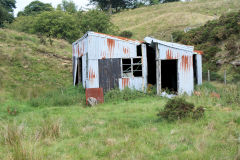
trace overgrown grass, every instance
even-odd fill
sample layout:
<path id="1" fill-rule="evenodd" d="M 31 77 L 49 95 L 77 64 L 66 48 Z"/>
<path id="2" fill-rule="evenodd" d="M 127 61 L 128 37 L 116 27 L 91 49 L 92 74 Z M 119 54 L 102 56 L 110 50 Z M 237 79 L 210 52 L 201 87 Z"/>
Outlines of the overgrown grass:
<path id="1" fill-rule="evenodd" d="M 187 101 L 193 103 L 196 107 L 205 106 L 205 116 L 197 120 L 188 119 L 188 118 L 171 122 L 158 118 L 157 113 L 164 108 L 168 99 L 160 97 L 147 95 L 140 93 L 125 91 L 115 94 L 115 90 L 105 96 L 109 98 L 105 103 L 90 108 L 80 103 L 67 106 L 57 106 L 41 107 L 35 108 L 25 104 L 28 109 L 22 110 L 15 116 L 8 115 L 1 119 L 0 154 L 0 159 L 22 159 L 128 159 L 235 159 L 239 156 L 240 116 L 239 105 L 237 98 L 240 92 L 238 86 L 232 85 L 225 85 L 217 83 L 205 83 L 200 87 L 195 90 L 201 94 L 190 96 L 183 96 Z M 11 144 L 18 141 L 20 138 L 21 144 L 15 149 Z M 220 94 L 220 98 L 210 96 L 213 92 Z M 125 92 L 130 95 L 128 100 L 123 98 Z M 235 98 L 229 104 L 227 96 Z M 71 95 L 74 91 L 70 88 L 67 92 Z M 120 101 L 116 101 L 119 95 Z M 7 128 L 8 124 L 11 127 Z"/>
<path id="2" fill-rule="evenodd" d="M 86 102 L 85 99 L 85 90 L 80 86 L 78 87 L 73 87 L 75 86 L 68 87 L 54 91 L 54 90 L 43 95 L 35 98 L 32 98 L 29 102 L 30 105 L 34 107 L 49 106 L 68 106 L 76 104 L 83 104 Z"/>
<path id="3" fill-rule="evenodd" d="M 45 44 L 40 43 L 39 37 L 35 35 L 31 35 L 10 30 L 6 29 L 0 29 L 0 85 L 0 92 L 7 92 L 11 94 L 16 99 L 30 99 L 36 97 L 53 89 L 62 88 L 66 86 L 71 84 L 71 76 L 72 78 L 71 69 L 71 45 L 66 42 L 62 40 L 54 40 L 52 47 L 49 43 Z"/>

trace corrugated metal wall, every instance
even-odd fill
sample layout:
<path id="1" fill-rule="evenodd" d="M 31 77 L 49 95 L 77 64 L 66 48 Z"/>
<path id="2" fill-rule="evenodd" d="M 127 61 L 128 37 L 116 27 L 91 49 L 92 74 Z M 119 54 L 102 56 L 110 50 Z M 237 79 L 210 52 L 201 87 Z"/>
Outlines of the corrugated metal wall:
<path id="1" fill-rule="evenodd" d="M 193 70 L 193 52 L 192 52 L 185 50 L 175 48 L 159 44 L 158 43 L 159 55 L 159 60 L 166 60 L 177 59 L 178 61 L 178 93 L 181 94 L 185 92 L 188 94 L 190 94 L 192 93 L 194 89 Z M 171 74 L 170 72 L 169 74 Z"/>
<path id="2" fill-rule="evenodd" d="M 87 36 L 73 43 L 73 57 L 78 57 L 82 56 L 83 72 L 83 83 L 84 87 L 89 88 L 99 88 L 99 71 L 98 65 L 99 67 L 98 61 L 99 59 L 124 58 L 137 58 L 137 46 L 142 43 L 138 41 L 134 41 L 126 39 L 122 40 L 115 37 L 110 36 L 93 32 L 88 32 Z M 119 79 L 119 89 L 123 89 L 127 86 L 130 88 L 144 91 L 147 86 L 147 65 L 146 52 L 146 48 L 145 44 L 142 44 L 142 57 L 138 57 L 142 59 L 142 69 L 143 77 L 136 77 L 122 78 Z M 127 78 L 128 83 L 122 84 Z M 76 77 L 76 71 L 74 71 L 74 76 L 75 74 L 74 80 Z M 86 76 L 85 71 L 87 72 L 87 78 Z M 75 67 L 76 69 L 76 64 Z"/>

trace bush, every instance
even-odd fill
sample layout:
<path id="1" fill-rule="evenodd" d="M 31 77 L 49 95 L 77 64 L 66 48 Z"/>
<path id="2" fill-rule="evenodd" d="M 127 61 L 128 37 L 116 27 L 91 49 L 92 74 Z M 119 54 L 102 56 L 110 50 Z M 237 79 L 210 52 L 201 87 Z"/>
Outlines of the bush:
<path id="1" fill-rule="evenodd" d="M 124 31 L 120 33 L 119 36 L 127 38 L 131 38 L 133 35 L 134 34 L 130 31 Z"/>
<path id="2" fill-rule="evenodd" d="M 176 42 L 177 42 L 181 41 L 184 36 L 184 32 L 182 31 L 176 31 L 172 33 L 173 41 Z"/>
<path id="3" fill-rule="evenodd" d="M 110 16 L 103 12 L 102 11 L 94 10 L 82 13 L 80 12 L 73 14 L 57 10 L 52 11 L 48 11 L 42 12 L 34 16 L 33 15 L 17 17 L 13 23 L 8 25 L 7 27 L 18 31 L 23 32 L 34 34 L 38 34 L 52 38 L 58 38 L 67 40 L 71 43 L 82 36 L 82 35 L 88 31 L 92 31 L 104 33 L 109 34 L 113 34 L 117 33 L 118 29 L 111 21 Z"/>
<path id="4" fill-rule="evenodd" d="M 190 117 L 196 119 L 197 119 L 203 116 L 204 114 L 204 109 L 201 107 L 200 107 L 195 110 L 195 108 L 194 104 L 187 102 L 185 99 L 176 97 L 177 98 L 170 99 L 165 106 L 163 110 L 159 112 L 158 116 L 160 116 L 165 119 L 172 121 L 173 120 L 184 119 L 182 118 Z"/>

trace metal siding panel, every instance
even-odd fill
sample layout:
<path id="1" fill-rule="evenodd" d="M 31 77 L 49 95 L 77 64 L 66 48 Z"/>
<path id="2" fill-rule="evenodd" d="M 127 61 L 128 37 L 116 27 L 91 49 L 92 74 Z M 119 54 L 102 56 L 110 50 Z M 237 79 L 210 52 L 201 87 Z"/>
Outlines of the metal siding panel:
<path id="1" fill-rule="evenodd" d="M 82 58 L 82 66 L 83 66 L 82 70 L 83 74 L 82 72 L 83 82 L 83 86 L 85 89 L 86 85 L 86 81 L 87 77 L 86 76 L 86 68 L 87 70 L 86 65 L 86 56 L 85 54 Z"/>
<path id="2" fill-rule="evenodd" d="M 88 77 L 87 84 L 87 88 L 99 88 L 99 77 L 98 73 L 99 75 L 98 68 L 98 60 L 88 60 L 89 65 L 88 68 Z"/>
<path id="3" fill-rule="evenodd" d="M 135 57 L 137 56 L 136 49 L 137 45 L 135 44 L 129 43 L 124 41 L 107 38 L 105 38 L 94 36 L 89 36 L 89 39 L 91 39 L 91 43 L 89 48 L 91 48 L 89 52 L 89 59 L 100 59 L 119 58 L 126 58 Z"/>
<path id="4" fill-rule="evenodd" d="M 181 94 L 186 93 L 189 95 L 191 95 L 194 89 L 194 83 L 193 66 L 193 55 L 194 54 L 190 55 L 192 53 L 187 53 L 184 51 L 182 51 L 181 54 L 181 56 L 178 61 L 178 68 L 179 74 L 178 72 L 179 81 L 178 88 L 179 88 L 178 92 Z"/>
<path id="5" fill-rule="evenodd" d="M 159 49 L 159 57 L 158 59 L 164 60 L 173 59 L 177 59 L 178 61 L 178 93 L 181 94 L 186 93 L 189 95 L 191 95 L 194 89 L 194 85 L 193 78 L 194 80 L 193 73 L 193 52 L 188 51 L 174 48 L 158 44 Z"/>
<path id="6" fill-rule="evenodd" d="M 139 91 L 143 91 L 142 87 L 143 79 L 142 77 L 132 77 L 128 78 L 119 78 L 119 86 L 120 90 L 122 90 L 127 87 L 131 88 L 129 89 L 134 89 Z"/>
<path id="7" fill-rule="evenodd" d="M 142 82 L 143 80 L 142 85 L 142 91 L 146 92 L 147 90 L 147 82 L 148 84 L 147 79 L 147 73 L 148 75 L 147 71 L 148 69 L 147 66 L 147 60 L 146 49 L 146 45 L 144 44 L 142 44 L 142 76 L 143 74 Z"/>
<path id="8" fill-rule="evenodd" d="M 197 54 L 196 56 L 197 64 L 197 77 L 198 83 L 197 81 L 198 85 L 201 85 L 202 83 L 202 55 Z"/>

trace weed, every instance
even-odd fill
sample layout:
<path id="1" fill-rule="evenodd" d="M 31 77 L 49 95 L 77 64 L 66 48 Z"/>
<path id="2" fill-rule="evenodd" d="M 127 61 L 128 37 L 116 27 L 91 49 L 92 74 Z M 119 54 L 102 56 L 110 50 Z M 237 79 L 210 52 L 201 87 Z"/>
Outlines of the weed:
<path id="1" fill-rule="evenodd" d="M 7 110 L 8 114 L 14 116 L 15 116 L 19 113 L 18 112 L 16 107 L 8 107 Z"/>

